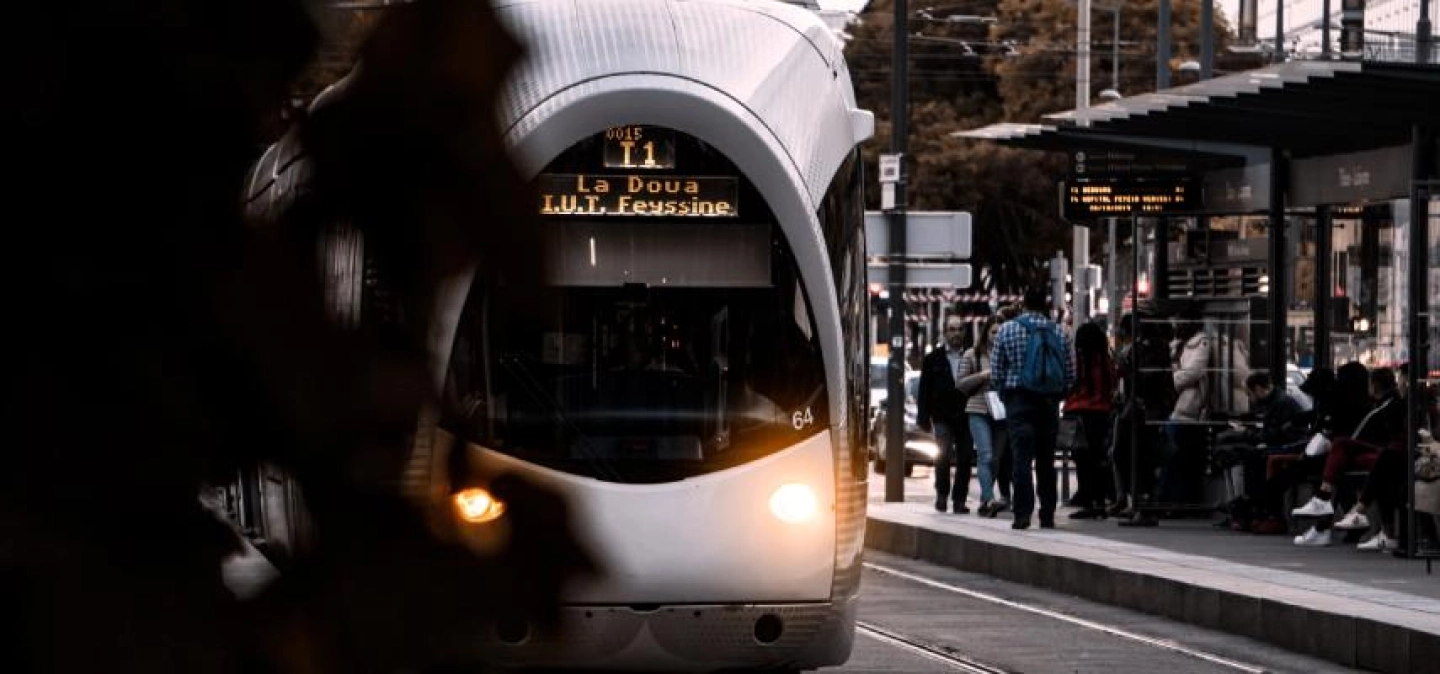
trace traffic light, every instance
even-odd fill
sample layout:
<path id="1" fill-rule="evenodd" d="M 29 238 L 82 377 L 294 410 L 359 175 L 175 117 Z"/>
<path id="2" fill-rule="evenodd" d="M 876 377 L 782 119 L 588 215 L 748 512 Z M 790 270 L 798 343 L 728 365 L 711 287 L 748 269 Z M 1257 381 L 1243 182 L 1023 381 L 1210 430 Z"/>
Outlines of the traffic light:
<path id="1" fill-rule="evenodd" d="M 1341 55 L 1350 56 L 1357 56 L 1363 54 L 1364 44 L 1364 26 L 1365 0 L 1342 0 L 1340 47 Z"/>

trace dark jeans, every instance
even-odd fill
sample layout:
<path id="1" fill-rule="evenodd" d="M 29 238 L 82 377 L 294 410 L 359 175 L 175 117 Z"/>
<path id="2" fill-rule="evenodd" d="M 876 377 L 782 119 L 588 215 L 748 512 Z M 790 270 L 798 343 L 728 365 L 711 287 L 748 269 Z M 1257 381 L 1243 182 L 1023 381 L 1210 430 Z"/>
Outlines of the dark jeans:
<path id="1" fill-rule="evenodd" d="M 1016 390 L 1002 392 L 1006 418 L 1006 423 L 1013 462 L 1013 500 L 1012 511 L 1016 519 L 1028 518 L 1034 510 L 1037 491 L 1039 499 L 1039 515 L 1042 520 L 1053 519 L 1057 498 L 1057 483 L 1054 463 L 1056 438 L 1058 427 L 1058 401 L 1053 398 Z"/>
<path id="2" fill-rule="evenodd" d="M 934 470 L 937 499 L 941 501 L 951 497 L 956 507 L 963 507 L 966 502 L 970 480 L 973 450 L 973 442 L 967 419 L 954 422 L 934 422 L 934 433 L 940 450 Z M 955 470 L 953 488 L 950 468 L 953 463 Z"/>
<path id="3" fill-rule="evenodd" d="M 1405 450 L 1387 448 L 1380 451 L 1368 476 L 1363 490 L 1358 500 L 1363 503 L 1376 505 L 1382 522 L 1388 521 L 1396 509 L 1404 507 L 1408 496 L 1406 485 L 1406 466 L 1407 454 Z"/>
<path id="4" fill-rule="evenodd" d="M 1012 453 L 1009 446 L 1008 435 L 1005 421 L 992 422 L 992 437 L 994 461 L 994 474 L 999 498 L 1008 502 L 1011 498 L 1012 492 L 1013 464 Z"/>
<path id="5" fill-rule="evenodd" d="M 1066 415 L 1080 420 L 1086 445 L 1073 451 L 1073 457 L 1078 485 L 1073 500 L 1083 507 L 1102 506 L 1107 499 L 1113 499 L 1114 485 L 1107 469 L 1108 449 L 1106 444 L 1110 425 L 1108 412 L 1083 411 Z"/>
<path id="6" fill-rule="evenodd" d="M 1172 504 L 1198 504 L 1203 500 L 1204 482 L 1206 468 L 1208 432 L 1205 427 L 1191 422 L 1175 421 L 1166 426 L 1167 456 L 1161 468 L 1160 501 Z"/>
<path id="7" fill-rule="evenodd" d="M 1114 476 L 1117 501 L 1123 501 L 1128 497 L 1134 497 L 1134 502 L 1150 502 L 1154 494 L 1157 460 L 1163 440 L 1159 427 L 1147 423 L 1144 419 L 1129 415 L 1116 416 L 1113 428 L 1111 451 L 1111 464 Z M 1138 444 L 1132 442 L 1132 432 L 1138 434 Z M 1131 485 L 1132 471 L 1137 484 Z"/>

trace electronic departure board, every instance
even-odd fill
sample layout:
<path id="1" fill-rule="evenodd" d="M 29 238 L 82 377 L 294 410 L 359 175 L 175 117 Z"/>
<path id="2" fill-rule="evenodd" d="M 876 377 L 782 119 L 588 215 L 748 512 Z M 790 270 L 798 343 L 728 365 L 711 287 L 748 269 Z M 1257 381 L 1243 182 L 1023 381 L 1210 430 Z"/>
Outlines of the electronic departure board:
<path id="1" fill-rule="evenodd" d="M 713 217 L 737 217 L 738 183 L 735 177 L 600 174 L 541 174 L 536 182 L 541 202 L 540 215 Z"/>
<path id="2" fill-rule="evenodd" d="M 1073 180 L 1067 183 L 1063 201 L 1065 218 L 1073 220 L 1134 215 L 1146 215 L 1150 216 L 1193 212 L 1199 209 L 1200 200 L 1197 188 L 1188 177 L 1171 177 L 1163 179 L 1150 180 L 1128 179 Z"/>
<path id="3" fill-rule="evenodd" d="M 720 167 L 706 157 L 696 141 L 671 129 L 640 125 L 611 127 L 579 146 L 591 148 L 577 153 L 555 173 L 542 173 L 534 180 L 539 199 L 538 213 L 545 216 L 698 217 L 734 218 L 739 216 L 739 177 L 709 173 Z M 685 174 L 686 169 L 708 175 Z"/>

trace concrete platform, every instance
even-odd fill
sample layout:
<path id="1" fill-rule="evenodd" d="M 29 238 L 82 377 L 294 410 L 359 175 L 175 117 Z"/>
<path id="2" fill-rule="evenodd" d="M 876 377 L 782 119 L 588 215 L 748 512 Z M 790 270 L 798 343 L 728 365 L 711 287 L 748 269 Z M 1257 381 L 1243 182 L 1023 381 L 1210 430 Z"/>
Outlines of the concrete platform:
<path id="1" fill-rule="evenodd" d="M 1259 536 L 1218 529 L 1208 520 L 1164 520 L 1157 528 L 1121 528 L 1112 521 L 1068 521 L 1062 508 L 1056 530 L 1011 531 L 1007 512 L 995 519 L 936 512 L 926 477 L 907 479 L 906 502 L 885 503 L 882 476 L 872 476 L 866 543 L 869 548 L 1032 585 L 1257 639 L 1291 650 L 1349 666 L 1384 672 L 1440 672 L 1440 573 L 1427 576 L 1424 562 L 1355 551 L 1353 544 L 1310 549 L 1295 547 L 1288 536 Z"/>

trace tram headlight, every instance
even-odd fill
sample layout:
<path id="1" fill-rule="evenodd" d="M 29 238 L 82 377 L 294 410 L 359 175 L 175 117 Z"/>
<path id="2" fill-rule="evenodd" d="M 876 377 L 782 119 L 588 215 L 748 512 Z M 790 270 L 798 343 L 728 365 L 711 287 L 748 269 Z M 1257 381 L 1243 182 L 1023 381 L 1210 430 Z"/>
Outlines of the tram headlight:
<path id="1" fill-rule="evenodd" d="M 769 502 L 772 513 L 779 519 L 788 523 L 800 523 L 814 519 L 817 513 L 818 505 L 817 498 L 813 490 L 807 485 L 796 483 L 783 485 L 775 491 Z"/>
<path id="2" fill-rule="evenodd" d="M 497 519 L 503 515 L 506 509 L 505 504 L 496 498 L 483 488 L 472 487 L 453 494 L 452 500 L 458 517 L 464 522 L 476 524 L 490 522 Z"/>

